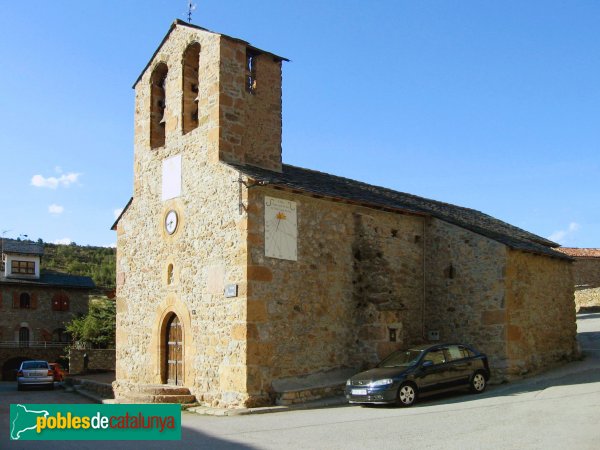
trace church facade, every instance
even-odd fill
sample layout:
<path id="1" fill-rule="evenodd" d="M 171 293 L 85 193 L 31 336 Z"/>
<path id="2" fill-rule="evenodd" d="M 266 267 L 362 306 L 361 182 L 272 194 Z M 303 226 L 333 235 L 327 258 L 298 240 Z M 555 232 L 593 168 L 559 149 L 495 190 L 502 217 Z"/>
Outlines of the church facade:
<path id="1" fill-rule="evenodd" d="M 262 405 L 276 402 L 284 386 L 311 379 L 316 374 L 338 374 L 370 366 L 394 349 L 423 342 L 458 341 L 472 344 L 489 355 L 495 381 L 511 379 L 576 356 L 572 261 L 552 242 L 477 211 L 282 163 L 281 143 L 281 84 L 284 58 L 256 48 L 246 42 L 176 20 L 135 84 L 134 195 L 113 227 L 117 233 L 117 351 L 115 396 L 125 402 L 131 392 L 142 392 L 144 386 L 173 385 L 187 389 L 202 404 L 230 407 Z"/>

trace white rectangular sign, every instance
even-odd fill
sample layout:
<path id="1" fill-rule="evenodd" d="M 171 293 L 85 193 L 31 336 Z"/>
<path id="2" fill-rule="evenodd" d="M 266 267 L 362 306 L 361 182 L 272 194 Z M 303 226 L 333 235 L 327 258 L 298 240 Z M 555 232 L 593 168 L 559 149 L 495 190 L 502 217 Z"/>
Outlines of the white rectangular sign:
<path id="1" fill-rule="evenodd" d="M 181 162 L 182 160 L 181 155 L 177 155 L 163 160 L 162 175 L 162 201 L 178 197 L 181 195 Z"/>

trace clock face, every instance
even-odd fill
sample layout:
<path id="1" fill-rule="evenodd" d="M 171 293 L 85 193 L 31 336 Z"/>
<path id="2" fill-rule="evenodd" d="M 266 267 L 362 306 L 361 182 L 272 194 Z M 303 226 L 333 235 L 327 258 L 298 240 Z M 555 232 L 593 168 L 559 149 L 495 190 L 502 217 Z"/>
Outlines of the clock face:
<path id="1" fill-rule="evenodd" d="M 166 230 L 168 234 L 172 234 L 176 231 L 178 222 L 178 217 L 176 211 L 172 210 L 170 210 L 167 214 L 165 218 L 165 230 Z"/>
<path id="2" fill-rule="evenodd" d="M 265 196 L 265 256 L 281 259 L 297 261 L 297 217 L 296 202 L 275 198 Z"/>

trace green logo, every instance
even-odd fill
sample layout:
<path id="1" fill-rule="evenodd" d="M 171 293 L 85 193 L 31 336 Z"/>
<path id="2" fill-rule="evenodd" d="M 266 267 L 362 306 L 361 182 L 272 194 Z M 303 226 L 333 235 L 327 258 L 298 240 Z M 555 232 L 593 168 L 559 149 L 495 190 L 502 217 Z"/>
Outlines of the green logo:
<path id="1" fill-rule="evenodd" d="M 101 404 L 10 404 L 10 439 L 15 440 L 181 440 L 181 409 L 179 404 L 119 404 L 115 405 Z"/>

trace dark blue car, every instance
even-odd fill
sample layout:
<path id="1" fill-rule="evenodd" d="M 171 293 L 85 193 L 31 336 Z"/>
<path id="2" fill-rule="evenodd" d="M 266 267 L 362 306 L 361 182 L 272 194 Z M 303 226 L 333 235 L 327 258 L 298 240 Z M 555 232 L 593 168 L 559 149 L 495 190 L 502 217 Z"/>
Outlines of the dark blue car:
<path id="1" fill-rule="evenodd" d="M 490 374 L 487 356 L 464 344 L 437 344 L 419 346 L 394 352 L 384 359 L 376 368 L 356 374 L 347 381 L 345 391 L 346 397 L 350 403 L 371 404 L 397 403 L 403 406 L 411 406 L 419 396 L 459 389 L 470 388 L 472 392 L 479 393 L 485 390 Z"/>

